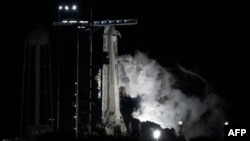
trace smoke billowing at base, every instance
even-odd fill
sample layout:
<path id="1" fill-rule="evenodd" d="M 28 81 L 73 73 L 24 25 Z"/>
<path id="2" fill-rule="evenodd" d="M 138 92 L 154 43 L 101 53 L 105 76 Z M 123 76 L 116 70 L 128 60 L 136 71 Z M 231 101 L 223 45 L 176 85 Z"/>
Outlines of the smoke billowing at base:
<path id="1" fill-rule="evenodd" d="M 135 56 L 127 55 L 119 57 L 120 66 L 119 67 L 119 74 L 120 80 L 119 85 L 126 88 L 127 95 L 132 98 L 140 98 L 139 107 L 132 114 L 133 117 L 143 122 L 149 121 L 158 124 L 163 128 L 174 129 L 178 136 L 180 132 L 180 128 L 178 125 L 178 121 L 183 121 L 182 132 L 183 136 L 187 139 L 203 136 L 209 136 L 222 134 L 224 120 L 223 101 L 216 94 L 207 91 L 207 83 L 201 76 L 180 66 L 179 69 L 183 74 L 196 79 L 200 79 L 200 82 L 204 84 L 204 91 L 203 96 L 185 94 L 181 87 L 177 87 L 179 82 L 177 77 L 165 68 L 159 65 L 156 61 L 149 58 L 143 53 L 138 52 Z"/>

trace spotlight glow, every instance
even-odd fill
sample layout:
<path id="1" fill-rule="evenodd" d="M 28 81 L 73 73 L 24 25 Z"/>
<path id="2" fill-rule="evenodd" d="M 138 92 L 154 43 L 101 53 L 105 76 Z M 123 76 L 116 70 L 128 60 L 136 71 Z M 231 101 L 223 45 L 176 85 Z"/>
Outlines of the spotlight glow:
<path id="1" fill-rule="evenodd" d="M 229 122 L 227 121 L 223 124 L 227 126 L 228 124 L 229 126 Z"/>
<path id="2" fill-rule="evenodd" d="M 183 121 L 179 121 L 178 124 L 180 126 L 184 125 L 183 124 Z"/>
<path id="3" fill-rule="evenodd" d="M 59 10 L 62 10 L 63 7 L 61 6 L 59 6 Z"/>
<path id="4" fill-rule="evenodd" d="M 74 4 L 72 7 L 72 10 L 76 10 L 77 8 L 76 4 L 75 6 Z"/>
<path id="5" fill-rule="evenodd" d="M 67 5 L 63 8 L 65 8 L 65 10 L 69 10 L 69 7 Z"/>
<path id="6" fill-rule="evenodd" d="M 159 138 L 161 134 L 160 130 L 155 130 L 153 133 L 153 137 L 158 140 L 158 138 Z"/>

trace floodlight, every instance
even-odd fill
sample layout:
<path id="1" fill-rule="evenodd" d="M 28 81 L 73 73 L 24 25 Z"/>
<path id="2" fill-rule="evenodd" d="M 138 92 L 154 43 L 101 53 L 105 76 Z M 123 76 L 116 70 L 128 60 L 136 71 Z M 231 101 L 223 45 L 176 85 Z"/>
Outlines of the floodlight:
<path id="1" fill-rule="evenodd" d="M 158 140 L 161 134 L 160 130 L 155 130 L 153 133 L 153 137 L 157 140 Z"/>
<path id="2" fill-rule="evenodd" d="M 77 8 L 76 4 L 75 6 L 74 4 L 72 7 L 72 10 L 76 10 Z"/>
<path id="3" fill-rule="evenodd" d="M 227 121 L 223 124 L 227 126 L 228 124 L 229 126 L 229 122 Z"/>
<path id="4" fill-rule="evenodd" d="M 179 121 L 178 124 L 180 126 L 184 125 L 183 124 L 183 121 Z"/>
<path id="5" fill-rule="evenodd" d="M 69 7 L 67 5 L 63 8 L 65 8 L 65 10 L 69 10 Z"/>
<path id="6" fill-rule="evenodd" d="M 60 4 L 59 9 L 59 10 L 63 10 L 61 9 L 63 8 Z"/>

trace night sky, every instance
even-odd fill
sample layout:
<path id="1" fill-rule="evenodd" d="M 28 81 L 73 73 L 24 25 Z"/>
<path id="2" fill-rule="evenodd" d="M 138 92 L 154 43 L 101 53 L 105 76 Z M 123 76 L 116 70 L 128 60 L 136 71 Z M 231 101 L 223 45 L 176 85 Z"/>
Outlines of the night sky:
<path id="1" fill-rule="evenodd" d="M 120 1 L 97 2 L 96 0 L 91 2 L 82 0 L 80 2 L 80 17 L 84 18 L 88 15 L 90 4 L 93 8 L 93 19 L 135 18 L 139 20 L 138 25 L 130 27 L 121 27 L 118 29 L 124 37 L 119 42 L 119 46 L 124 53 L 133 53 L 137 50 L 144 52 L 157 61 L 166 68 L 171 67 L 178 63 L 198 73 L 206 79 L 211 86 L 211 89 L 229 103 L 230 107 L 227 113 L 227 118 L 234 123 L 243 123 L 250 119 L 249 100 L 249 81 L 250 53 L 248 49 L 250 46 L 250 11 L 249 7 L 246 3 L 234 2 L 219 2 L 215 1 L 203 2 L 196 2 L 188 1 L 184 2 L 176 1 L 166 1 L 162 2 L 157 0 L 145 2 L 132 0 Z M 18 132 L 20 116 L 20 110 L 23 61 L 24 53 L 24 42 L 27 35 L 37 25 L 41 25 L 47 29 L 51 29 L 51 24 L 57 17 L 57 10 L 60 0 L 38 0 L 34 1 L 17 1 L 19 2 L 8 1 L 3 5 L 4 10 L 1 20 L 5 24 L 1 26 L 1 68 L 2 70 L 1 77 L 1 113 L 0 117 L 1 123 L 1 136 L 18 136 Z"/>

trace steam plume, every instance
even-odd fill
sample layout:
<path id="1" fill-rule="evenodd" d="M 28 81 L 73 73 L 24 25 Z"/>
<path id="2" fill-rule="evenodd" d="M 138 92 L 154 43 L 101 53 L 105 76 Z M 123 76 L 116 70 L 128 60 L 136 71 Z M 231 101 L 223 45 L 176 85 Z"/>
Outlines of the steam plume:
<path id="1" fill-rule="evenodd" d="M 217 130 L 221 130 L 223 124 L 224 118 L 221 102 L 220 98 L 216 94 L 208 92 L 206 87 L 206 93 L 203 99 L 193 95 L 191 96 L 186 95 L 180 88 L 176 88 L 172 87 L 177 83 L 176 77 L 160 65 L 155 61 L 149 58 L 144 54 L 139 52 L 133 57 L 129 55 L 121 56 L 119 59 L 120 64 L 119 68 L 120 86 L 126 88 L 127 95 L 131 97 L 131 98 L 135 98 L 139 96 L 141 100 L 139 104 L 140 106 L 137 110 L 132 113 L 133 117 L 138 119 L 142 122 L 149 121 L 158 124 L 163 128 L 175 129 L 177 135 L 179 135 L 180 128 L 178 125 L 178 121 L 183 121 L 183 134 L 187 139 L 200 136 L 208 136 L 214 134 L 214 127 L 221 127 Z M 182 72 L 192 76 L 193 77 L 198 77 L 203 82 L 207 85 L 207 82 L 199 75 L 184 68 L 180 66 L 178 67 Z"/>

